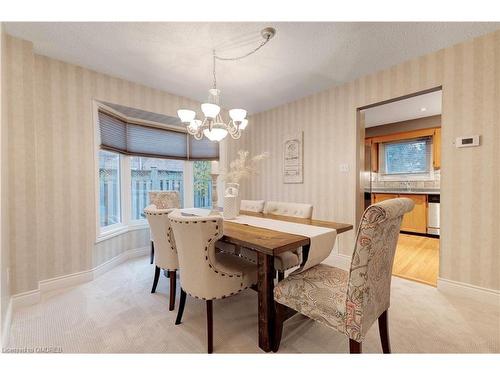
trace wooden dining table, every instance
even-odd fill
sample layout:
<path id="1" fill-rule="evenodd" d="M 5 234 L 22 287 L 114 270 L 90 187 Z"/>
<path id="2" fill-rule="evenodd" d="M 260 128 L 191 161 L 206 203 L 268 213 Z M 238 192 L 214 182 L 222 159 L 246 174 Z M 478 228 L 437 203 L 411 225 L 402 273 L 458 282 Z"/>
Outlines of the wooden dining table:
<path id="1" fill-rule="evenodd" d="M 258 276 L 258 325 L 259 347 L 266 352 L 271 351 L 273 343 L 275 314 L 273 293 L 275 273 L 274 266 L 274 256 L 290 250 L 295 250 L 302 247 L 302 265 L 307 260 L 310 244 L 310 238 L 305 236 L 292 234 L 228 221 L 224 221 L 223 236 L 222 241 L 254 250 L 257 254 Z M 304 224 L 335 229 L 339 235 L 352 229 L 353 225 L 320 220 L 297 218 L 285 216 L 241 211 L 239 214 L 270 219 Z"/>

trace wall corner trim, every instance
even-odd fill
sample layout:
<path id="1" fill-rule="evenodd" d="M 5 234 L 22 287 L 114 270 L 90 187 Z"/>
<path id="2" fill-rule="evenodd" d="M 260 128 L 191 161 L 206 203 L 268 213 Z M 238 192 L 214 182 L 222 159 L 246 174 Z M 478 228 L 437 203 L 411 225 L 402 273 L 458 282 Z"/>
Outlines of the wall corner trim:
<path id="1" fill-rule="evenodd" d="M 12 299 L 10 299 L 9 302 L 6 312 L 6 314 L 5 318 L 3 322 L 1 322 L 2 326 L 1 333 L 2 331 L 1 344 L 1 348 L 7 348 L 9 343 L 10 334 L 10 330 L 12 318 Z"/>

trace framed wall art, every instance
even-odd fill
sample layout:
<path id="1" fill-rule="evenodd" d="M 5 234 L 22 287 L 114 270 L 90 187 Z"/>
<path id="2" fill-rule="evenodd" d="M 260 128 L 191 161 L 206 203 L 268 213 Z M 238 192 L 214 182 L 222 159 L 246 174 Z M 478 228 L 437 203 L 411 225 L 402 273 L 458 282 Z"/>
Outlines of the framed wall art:
<path id="1" fill-rule="evenodd" d="M 294 184 L 303 183 L 303 132 L 301 131 L 297 133 L 289 136 L 284 140 L 283 163 L 283 180 L 285 184 Z"/>

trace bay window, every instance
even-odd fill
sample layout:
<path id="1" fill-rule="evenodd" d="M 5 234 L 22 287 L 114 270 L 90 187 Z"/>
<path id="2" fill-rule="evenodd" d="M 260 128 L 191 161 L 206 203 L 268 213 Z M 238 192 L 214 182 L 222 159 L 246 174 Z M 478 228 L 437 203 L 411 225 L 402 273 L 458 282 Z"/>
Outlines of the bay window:
<path id="1" fill-rule="evenodd" d="M 207 208 L 211 206 L 212 186 L 211 175 L 211 160 L 219 160 L 219 144 L 205 139 L 197 140 L 185 132 L 184 127 L 165 124 L 156 124 L 151 121 L 151 113 L 134 109 L 134 120 L 113 111 L 108 107 L 96 103 L 95 108 L 97 149 L 96 150 L 96 165 L 98 166 L 97 191 L 98 220 L 97 225 L 98 241 L 135 227 L 148 226 L 142 210 L 149 204 L 149 191 L 178 190 L 180 197 L 181 207 L 198 207 Z M 136 120 L 142 113 L 146 117 L 144 123 Z M 166 116 L 155 116 L 161 119 Z"/>
<path id="2" fill-rule="evenodd" d="M 131 220 L 139 220 L 144 218 L 143 210 L 148 205 L 149 201 L 148 193 L 151 191 L 175 190 L 179 192 L 181 205 L 183 201 L 183 179 L 184 161 L 180 160 L 175 160 L 141 157 L 130 157 L 131 189 Z"/>

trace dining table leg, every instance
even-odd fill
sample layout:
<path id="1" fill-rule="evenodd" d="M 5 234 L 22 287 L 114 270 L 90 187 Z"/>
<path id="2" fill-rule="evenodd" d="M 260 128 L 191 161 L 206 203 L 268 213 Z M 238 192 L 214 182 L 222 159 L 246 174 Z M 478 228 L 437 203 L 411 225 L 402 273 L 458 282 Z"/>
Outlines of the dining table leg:
<path id="1" fill-rule="evenodd" d="M 259 346 L 264 352 L 269 352 L 273 349 L 274 325 L 275 321 L 274 300 L 273 292 L 274 286 L 274 256 L 258 252 L 257 252 L 258 256 L 258 322 Z"/>

